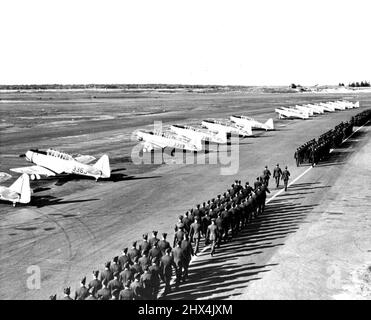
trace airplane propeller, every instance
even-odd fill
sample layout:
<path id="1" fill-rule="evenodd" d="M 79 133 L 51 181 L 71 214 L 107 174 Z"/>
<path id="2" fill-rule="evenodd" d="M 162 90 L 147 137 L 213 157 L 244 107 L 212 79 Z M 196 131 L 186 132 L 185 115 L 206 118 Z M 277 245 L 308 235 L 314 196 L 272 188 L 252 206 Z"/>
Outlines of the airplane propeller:
<path id="1" fill-rule="evenodd" d="M 18 156 L 22 158 L 27 156 L 24 154 L 21 154 Z"/>

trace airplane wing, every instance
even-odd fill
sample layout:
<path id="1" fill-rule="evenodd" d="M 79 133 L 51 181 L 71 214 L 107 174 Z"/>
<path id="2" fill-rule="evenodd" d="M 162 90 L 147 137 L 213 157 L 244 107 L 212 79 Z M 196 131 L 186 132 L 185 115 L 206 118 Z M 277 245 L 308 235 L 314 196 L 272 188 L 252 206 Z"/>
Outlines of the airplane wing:
<path id="1" fill-rule="evenodd" d="M 33 174 L 38 175 L 52 176 L 56 175 L 56 173 L 50 170 L 40 166 L 28 166 L 30 167 L 13 168 L 9 170 L 14 172 L 21 173 L 25 173 L 31 175 Z"/>
<path id="2" fill-rule="evenodd" d="M 0 183 L 4 182 L 8 180 L 12 177 L 11 175 L 4 172 L 0 172 Z"/>
<path id="3" fill-rule="evenodd" d="M 88 164 L 97 159 L 93 156 L 87 155 L 77 155 L 74 159 L 79 162 L 84 164 Z"/>

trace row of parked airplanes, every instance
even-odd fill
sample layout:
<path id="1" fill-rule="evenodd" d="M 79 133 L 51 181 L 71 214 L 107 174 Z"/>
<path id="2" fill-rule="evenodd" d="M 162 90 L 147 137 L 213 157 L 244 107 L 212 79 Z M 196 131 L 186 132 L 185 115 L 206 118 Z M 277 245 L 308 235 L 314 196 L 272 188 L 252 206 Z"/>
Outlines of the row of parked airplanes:
<path id="1" fill-rule="evenodd" d="M 96 179 L 103 178 L 110 178 L 111 172 L 108 154 L 103 155 L 95 164 L 91 163 L 97 158 L 87 155 L 74 156 L 52 149 L 43 150 L 31 149 L 21 156 L 35 165 L 26 167 L 14 168 L 9 170 L 23 174 L 9 187 L 0 186 L 0 200 L 11 201 L 15 207 L 16 203 L 30 203 L 32 191 L 30 187 L 30 180 L 38 180 L 42 177 L 58 177 L 71 174 L 92 177 Z M 180 149 L 192 151 L 202 151 L 202 140 L 220 144 L 228 143 L 228 134 L 237 134 L 244 137 L 253 135 L 252 129 L 269 130 L 274 130 L 274 125 L 272 117 L 263 123 L 247 116 L 239 115 L 232 115 L 229 120 L 214 119 L 201 121 L 201 127 L 175 124 L 171 126 L 169 131 L 161 132 L 138 130 L 135 134 L 138 140 L 142 142 L 144 152 L 150 151 L 156 148 L 165 148 Z M 283 107 L 275 109 L 279 118 L 293 118 L 306 119 L 316 114 L 359 107 L 359 102 L 354 103 L 347 101 L 336 101 L 332 102 L 302 105 L 288 108 Z M 12 177 L 6 173 L 0 173 L 0 180 L 5 181 Z"/>
<path id="2" fill-rule="evenodd" d="M 172 125 L 168 131 L 162 132 L 140 130 L 136 132 L 137 139 L 143 142 L 143 151 L 147 152 L 157 148 L 174 148 L 192 151 L 202 151 L 203 146 L 201 141 L 207 141 L 219 144 L 227 143 L 228 139 L 228 134 L 237 134 L 244 137 L 253 135 L 252 129 L 274 130 L 274 126 L 273 119 L 269 119 L 264 123 L 258 121 L 250 117 L 238 115 L 232 115 L 229 120 L 212 119 L 210 120 L 203 120 L 200 127 L 196 127 L 188 125 L 180 125 L 178 124 Z M 279 119 L 292 118 L 307 119 L 317 114 L 321 114 L 327 112 L 333 112 L 337 110 L 342 110 L 359 107 L 359 102 L 354 103 L 347 101 L 334 101 L 330 102 L 313 104 L 297 105 L 293 107 L 283 107 L 275 109 Z"/>

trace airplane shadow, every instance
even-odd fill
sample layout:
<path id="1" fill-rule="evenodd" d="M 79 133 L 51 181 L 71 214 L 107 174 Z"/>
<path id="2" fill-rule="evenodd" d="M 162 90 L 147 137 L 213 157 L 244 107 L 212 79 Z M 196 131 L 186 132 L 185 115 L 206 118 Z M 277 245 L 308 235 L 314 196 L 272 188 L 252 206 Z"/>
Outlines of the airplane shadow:
<path id="1" fill-rule="evenodd" d="M 45 206 L 49 206 L 62 204 L 77 203 L 94 201 L 99 200 L 101 200 L 97 198 L 78 200 L 68 200 L 64 201 L 63 199 L 48 195 L 43 195 L 45 196 L 35 196 L 31 197 L 31 202 L 27 205 L 34 206 L 40 208 Z"/>

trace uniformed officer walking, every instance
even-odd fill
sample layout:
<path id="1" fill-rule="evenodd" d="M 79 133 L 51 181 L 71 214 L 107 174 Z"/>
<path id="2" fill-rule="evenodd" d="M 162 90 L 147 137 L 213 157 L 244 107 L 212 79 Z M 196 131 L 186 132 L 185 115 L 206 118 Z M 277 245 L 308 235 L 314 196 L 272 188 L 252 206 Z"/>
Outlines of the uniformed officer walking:
<path id="1" fill-rule="evenodd" d="M 276 184 L 277 189 L 279 186 L 280 178 L 282 174 L 282 171 L 280 167 L 279 168 L 279 164 L 278 163 L 274 169 L 273 174 L 273 175 L 274 180 L 275 178 Z"/>
<path id="2" fill-rule="evenodd" d="M 270 169 L 269 171 L 268 166 L 265 166 L 265 168 L 263 172 L 263 183 L 266 184 L 267 187 L 269 185 L 269 181 L 271 174 Z"/>
<path id="3" fill-rule="evenodd" d="M 195 242 L 195 246 L 194 253 L 196 256 L 199 250 L 199 244 L 201 237 L 201 231 L 202 227 L 198 216 L 196 216 L 195 219 L 195 221 L 191 224 L 190 229 L 190 239 L 191 243 Z"/>
<path id="4" fill-rule="evenodd" d="M 94 279 L 93 280 L 89 282 L 88 287 L 89 291 L 92 290 L 93 290 L 92 293 L 95 298 L 99 289 L 100 290 L 102 287 L 102 282 L 98 279 L 99 273 L 99 271 L 95 270 L 93 271 L 93 275 Z"/>
<path id="5" fill-rule="evenodd" d="M 177 268 L 176 267 L 173 257 L 171 255 L 171 248 L 167 248 L 164 256 L 162 256 L 160 264 L 160 275 L 165 283 L 165 289 L 164 294 L 170 293 L 171 289 L 170 283 L 172 275 L 172 270 Z"/>
<path id="6" fill-rule="evenodd" d="M 211 221 L 211 225 L 208 226 L 206 236 L 207 244 L 209 244 L 210 242 L 211 248 L 211 256 L 213 256 L 215 252 L 215 247 L 217 243 L 218 239 L 218 232 L 217 227 L 215 223 L 215 218 L 212 218 Z"/>
<path id="7" fill-rule="evenodd" d="M 290 172 L 288 171 L 288 167 L 286 166 L 284 171 L 282 173 L 282 178 L 284 182 L 285 191 L 287 191 L 288 183 L 290 175 Z"/>
<path id="8" fill-rule="evenodd" d="M 80 288 L 79 288 L 75 291 L 75 295 L 74 300 L 85 300 L 85 299 L 88 295 L 88 289 L 85 285 L 86 281 L 86 277 L 84 277 L 80 282 Z"/>

